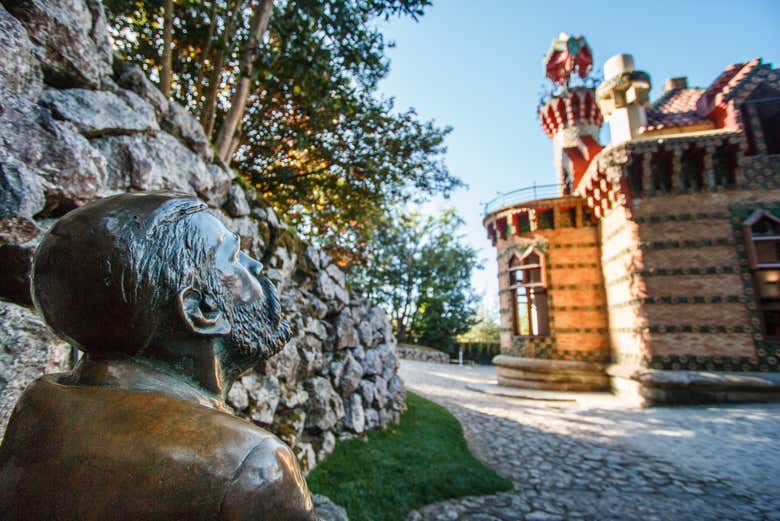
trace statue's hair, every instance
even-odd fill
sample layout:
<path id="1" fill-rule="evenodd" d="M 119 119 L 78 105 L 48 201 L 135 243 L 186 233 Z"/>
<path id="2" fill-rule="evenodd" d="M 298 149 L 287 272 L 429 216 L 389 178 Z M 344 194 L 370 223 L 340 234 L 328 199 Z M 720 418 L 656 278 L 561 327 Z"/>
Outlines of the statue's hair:
<path id="1" fill-rule="evenodd" d="M 207 210 L 207 206 L 197 199 L 180 194 L 154 192 L 141 194 L 125 194 L 104 199 L 75 210 L 62 218 L 42 240 L 34 260 L 32 283 L 33 300 L 39 312 L 58 334 L 90 354 L 101 356 L 134 355 L 146 347 L 159 327 L 169 318 L 177 292 L 193 281 L 207 283 L 211 264 L 206 239 L 192 220 L 193 215 Z"/>
<path id="2" fill-rule="evenodd" d="M 189 285 L 196 287 L 203 285 L 213 289 L 213 257 L 207 254 L 209 246 L 199 227 L 193 225 L 190 216 L 206 210 L 205 204 L 193 199 L 176 199 L 160 208 L 159 217 L 148 231 L 138 241 L 139 248 L 130 249 L 129 261 L 124 267 L 122 282 L 129 281 L 129 287 L 123 287 L 135 309 L 141 314 L 141 321 L 157 327 L 175 307 L 174 302 L 179 291 Z M 141 350 L 155 334 L 153 327 Z"/>

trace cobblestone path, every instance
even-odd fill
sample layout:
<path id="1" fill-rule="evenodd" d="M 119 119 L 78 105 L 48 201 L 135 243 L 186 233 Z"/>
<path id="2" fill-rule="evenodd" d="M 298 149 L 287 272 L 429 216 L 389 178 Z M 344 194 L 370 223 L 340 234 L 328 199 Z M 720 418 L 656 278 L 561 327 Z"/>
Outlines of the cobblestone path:
<path id="1" fill-rule="evenodd" d="M 514 483 L 514 491 L 495 495 L 463 498 L 430 505 L 410 514 L 406 521 L 433 520 L 464 521 L 643 520 L 767 520 L 780 521 L 780 404 L 635 409 L 609 396 L 575 402 L 540 402 L 487 395 L 466 389 L 467 383 L 486 383 L 495 379 L 492 367 L 462 368 L 429 363 L 402 361 L 401 374 L 408 388 L 446 407 L 460 420 L 472 451 L 478 458 Z"/>

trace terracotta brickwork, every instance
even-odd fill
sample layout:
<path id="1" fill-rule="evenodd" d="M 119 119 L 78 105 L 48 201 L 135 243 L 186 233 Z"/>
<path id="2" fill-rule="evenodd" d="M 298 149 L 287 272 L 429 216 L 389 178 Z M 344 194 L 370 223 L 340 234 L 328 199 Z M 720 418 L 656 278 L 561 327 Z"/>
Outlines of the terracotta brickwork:
<path id="1" fill-rule="evenodd" d="M 644 267 L 643 251 L 640 247 L 638 225 L 631 220 L 629 212 L 623 207 L 617 207 L 600 222 L 601 261 L 605 278 L 605 292 L 608 312 L 609 335 L 612 352 L 612 360 L 628 366 L 640 366 L 647 353 L 647 320 L 644 310 L 644 299 L 647 293 L 642 278 L 626 276 Z"/>
<path id="2" fill-rule="evenodd" d="M 621 205 L 609 210 L 595 227 L 582 204 L 586 201 L 573 196 L 518 204 L 489 216 L 484 223 L 498 229 L 497 221 L 504 219 L 504 232 L 496 235 L 502 333 L 502 353 L 514 356 L 555 360 L 608 361 L 627 367 L 678 369 L 778 370 L 775 346 L 764 342 L 756 325 L 756 307 L 741 230 L 742 217 L 752 209 L 780 205 L 780 172 L 776 163 L 764 157 L 741 157 L 738 172 L 744 187 L 680 194 L 665 194 L 633 198 L 631 206 Z M 549 308 L 549 334 L 542 337 L 521 337 L 513 334 L 513 294 L 509 286 L 509 259 L 533 246 L 543 252 Z M 552 227 L 543 229 L 534 216 L 547 210 L 553 211 Z M 561 214 L 574 206 L 577 211 L 573 226 L 561 226 Z M 527 214 L 528 229 L 519 231 L 515 214 Z M 750 189 L 757 179 L 763 179 L 763 189 Z"/>
<path id="3" fill-rule="evenodd" d="M 607 362 L 609 358 L 608 328 L 601 267 L 599 262 L 598 227 L 583 210 L 583 200 L 577 197 L 564 197 L 519 204 L 491 216 L 485 225 L 495 225 L 497 220 L 504 219 L 509 223 L 505 236 L 498 234 L 496 238 L 497 261 L 499 268 L 499 290 L 502 333 L 501 338 L 502 354 L 541 359 L 598 362 Z M 543 253 L 548 308 L 549 334 L 538 337 L 523 337 L 514 334 L 513 317 L 514 311 L 513 292 L 510 288 L 509 263 L 514 255 L 522 255 L 531 247 Z M 536 211 L 553 210 L 553 224 L 551 228 L 541 229 L 534 217 Z M 517 221 L 511 217 L 519 213 L 530 214 L 529 231 L 518 230 L 512 223 Z M 569 211 L 578 217 L 571 223 L 560 218 L 560 214 Z"/>
<path id="4" fill-rule="evenodd" d="M 736 231 L 733 216 L 737 208 L 768 207 L 780 201 L 780 190 L 743 190 L 661 196 L 635 200 L 633 214 L 621 207 L 614 210 L 601 221 L 602 260 L 609 313 L 610 342 L 615 363 L 667 369 L 704 369 L 728 364 L 733 370 L 766 368 L 776 371 L 776 361 L 770 355 L 760 356 L 760 335 L 756 337 L 754 320 L 755 300 L 749 280 L 742 271 L 747 261 L 739 227 Z"/>
<path id="5" fill-rule="evenodd" d="M 737 372 L 780 372 L 780 343 L 777 339 L 776 277 L 780 248 L 771 228 L 754 219 L 780 220 L 780 131 L 776 115 L 780 105 L 780 70 L 756 60 L 731 66 L 707 89 L 679 89 L 667 92 L 650 110 L 649 125 L 630 129 L 629 134 L 591 156 L 566 148 L 576 168 L 563 171 L 556 161 L 559 180 L 574 172 L 574 184 L 561 191 L 572 196 L 532 201 L 495 210 L 484 221 L 498 254 L 503 356 L 496 364 L 499 381 L 516 364 L 523 373 L 510 384 L 535 388 L 534 363 L 551 373 L 567 371 L 571 381 L 577 370 L 554 361 L 611 363 L 607 370 L 616 389 L 636 389 L 649 402 L 756 399 L 757 395 L 729 385 Z M 533 248 L 543 252 L 549 308 L 549 334 L 542 337 L 523 337 L 513 334 L 514 311 L 509 262 L 513 254 Z M 699 374 L 705 383 L 688 384 L 690 374 Z M 713 374 L 721 370 L 718 391 L 713 391 Z M 756 262 L 759 244 L 764 261 Z M 763 383 L 750 391 L 764 392 Z M 701 371 L 697 373 L 675 373 L 679 370 Z M 591 376 L 605 369 L 591 368 Z M 583 157 L 588 166 L 581 171 Z"/>

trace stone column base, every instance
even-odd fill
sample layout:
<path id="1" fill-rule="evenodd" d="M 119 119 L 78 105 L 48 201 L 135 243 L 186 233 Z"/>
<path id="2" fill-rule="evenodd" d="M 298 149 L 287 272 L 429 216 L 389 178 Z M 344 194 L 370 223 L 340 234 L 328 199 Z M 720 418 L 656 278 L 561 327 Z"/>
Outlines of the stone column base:
<path id="1" fill-rule="evenodd" d="M 606 366 L 602 364 L 583 362 L 526 358 L 498 355 L 492 359 L 496 369 L 499 385 L 530 389 L 558 391 L 596 391 L 609 390 L 609 378 L 605 372 Z"/>
<path id="2" fill-rule="evenodd" d="M 780 373 L 707 371 L 633 369 L 612 365 L 607 370 L 614 391 L 619 397 L 645 406 L 660 405 L 710 403 L 760 402 L 780 401 Z"/>

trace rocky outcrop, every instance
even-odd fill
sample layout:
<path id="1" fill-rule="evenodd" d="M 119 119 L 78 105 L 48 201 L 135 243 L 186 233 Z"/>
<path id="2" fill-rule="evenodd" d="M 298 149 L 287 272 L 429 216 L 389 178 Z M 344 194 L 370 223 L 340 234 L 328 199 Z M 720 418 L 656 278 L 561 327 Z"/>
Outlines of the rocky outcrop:
<path id="1" fill-rule="evenodd" d="M 0 62 L 0 75 L 3 79 L 4 88 L 13 94 L 37 99 L 43 87 L 43 76 L 39 62 L 34 57 L 35 47 L 30 40 L 23 26 L 4 9 L 0 9 L 0 46 L 3 50 L 3 58 Z"/>
<path id="2" fill-rule="evenodd" d="M 99 0 L 4 0 L 3 3 L 13 16 L 19 20 L 24 26 L 40 63 L 47 84 L 59 87 L 78 87 L 99 88 L 111 76 L 112 53 L 102 5 Z"/>
<path id="3" fill-rule="evenodd" d="M 45 371 L 67 368 L 69 347 L 50 335 L 29 308 L 29 262 L 44 230 L 68 211 L 98 198 L 126 191 L 167 189 L 189 193 L 206 201 L 229 228 L 242 236 L 242 246 L 265 263 L 268 275 L 278 287 L 284 311 L 293 328 L 293 337 L 279 354 L 237 382 L 229 393 L 229 402 L 237 414 L 275 432 L 291 446 L 306 470 L 333 450 L 337 437 L 360 434 L 398 420 L 404 407 L 405 390 L 397 374 L 396 343 L 384 313 L 347 291 L 343 272 L 326 254 L 300 241 L 258 194 L 245 190 L 228 168 L 214 158 L 212 148 L 197 120 L 182 107 L 166 99 L 138 68 L 113 60 L 103 10 L 98 0 L 3 0 L 0 9 L 0 44 L 6 52 L 0 64 L 0 300 L 0 431 L 4 430 L 8 412 L 25 385 Z"/>
<path id="4" fill-rule="evenodd" d="M 153 134 L 160 130 L 153 108 L 132 92 L 126 91 L 123 94 L 125 98 L 135 98 L 130 104 L 115 94 L 105 91 L 96 91 L 78 88 L 61 90 L 49 88 L 45 90 L 40 99 L 41 104 L 49 109 L 55 118 L 72 123 L 80 134 L 87 137 L 115 134 L 149 133 Z"/>
<path id="5" fill-rule="evenodd" d="M 0 301 L 0 397 L 0 417 L 3 429 L 16 401 L 28 383 L 46 373 L 61 372 L 69 367 L 71 349 L 69 345 L 52 334 L 38 316 L 27 308 L 6 302 Z"/>

